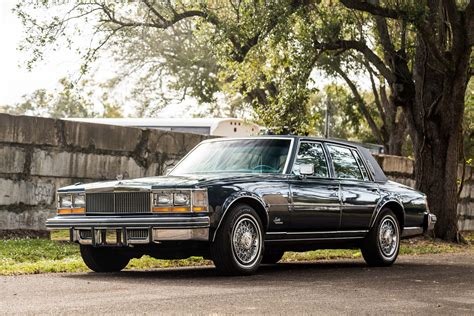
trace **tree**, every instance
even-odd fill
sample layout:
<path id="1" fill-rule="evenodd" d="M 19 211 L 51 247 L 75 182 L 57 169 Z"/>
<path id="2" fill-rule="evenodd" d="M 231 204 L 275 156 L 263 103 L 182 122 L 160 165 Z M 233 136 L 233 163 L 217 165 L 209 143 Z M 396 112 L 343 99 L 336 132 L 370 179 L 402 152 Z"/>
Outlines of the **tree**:
<path id="1" fill-rule="evenodd" d="M 129 79 L 130 72 L 138 73 L 139 83 L 133 96 L 140 98 L 145 109 L 163 107 L 152 103 L 156 98 L 147 96 L 160 94 L 156 88 L 175 89 L 198 97 L 198 101 L 215 101 L 215 92 L 220 91 L 240 94 L 244 103 L 253 105 L 258 114 L 267 113 L 261 109 L 273 109 L 274 116 L 260 115 L 260 121 L 266 123 L 281 122 L 276 128 L 277 132 L 306 133 L 310 125 L 307 118 L 306 94 L 296 93 L 294 88 L 283 89 L 282 94 L 288 101 L 283 102 L 278 88 L 260 72 L 254 81 L 240 80 L 237 75 L 246 69 L 252 71 L 252 67 L 243 66 L 244 59 L 252 60 L 247 55 L 251 49 L 286 17 L 290 16 L 299 9 L 302 1 L 262 2 L 234 1 L 219 2 L 213 1 L 142 1 L 131 3 L 89 2 L 63 6 L 61 13 L 44 19 L 35 15 L 34 9 L 41 7 L 58 7 L 56 2 L 46 1 L 32 5 L 18 4 L 16 11 L 28 30 L 24 45 L 19 48 L 30 51 L 31 55 L 29 66 L 43 58 L 44 46 L 71 44 L 73 35 L 82 34 L 81 20 L 93 24 L 92 44 L 82 52 L 84 62 L 82 70 L 87 71 L 100 52 L 105 49 L 112 52 L 128 66 L 117 76 Z M 167 87 L 168 79 L 173 76 L 177 78 Z M 295 76 L 291 75 L 287 82 L 296 82 Z M 194 32 L 188 32 L 190 25 Z M 159 99 L 164 100 L 163 93 Z"/>
<path id="2" fill-rule="evenodd" d="M 474 3 L 449 1 L 405 2 L 400 7 L 377 1 L 341 0 L 342 4 L 350 9 L 370 13 L 374 18 L 382 50 L 381 58 L 363 43 L 342 40 L 331 44 L 360 51 L 368 61 L 372 63 L 384 77 L 391 87 L 393 102 L 402 107 L 406 116 L 415 151 L 415 175 L 418 188 L 427 194 L 430 206 L 439 219 L 435 232 L 437 236 L 450 240 L 458 240 L 457 219 L 457 170 L 462 139 L 462 124 L 464 109 L 464 99 L 468 82 L 472 74 L 470 61 L 474 39 Z M 388 32 L 389 20 L 397 20 L 410 27 L 415 36 L 414 52 L 411 57 L 403 39 L 397 48 Z"/>
<path id="3" fill-rule="evenodd" d="M 355 70 L 349 56 L 354 56 L 373 78 L 378 78 L 379 93 L 375 94 L 375 81 L 371 83 L 381 120 L 385 129 L 395 131 L 401 116 L 399 108 L 403 110 L 415 154 L 415 174 L 418 188 L 427 194 L 430 206 L 439 219 L 436 235 L 450 241 L 458 238 L 456 209 L 457 201 L 457 164 L 460 158 L 465 91 L 473 70 L 469 62 L 474 42 L 474 4 L 469 1 L 426 0 L 422 1 L 358 0 L 320 1 L 294 0 L 261 2 L 240 0 L 216 1 L 142 1 L 129 4 L 111 4 L 107 2 L 78 3 L 65 16 L 52 18 L 48 23 L 39 23 L 19 7 L 18 12 L 28 27 L 37 31 L 30 33 L 30 46 L 38 59 L 41 47 L 58 39 L 50 34 L 61 34 L 72 20 L 94 16 L 96 33 L 102 34 L 85 56 L 85 65 L 93 60 L 96 53 L 119 34 L 135 30 L 165 30 L 191 19 L 196 27 L 204 27 L 219 67 L 218 77 L 224 91 L 238 92 L 253 106 L 264 122 L 278 122 L 277 133 L 307 133 L 311 126 L 309 101 L 312 92 L 313 70 L 321 65 L 322 58 L 334 58 L 341 55 L 342 67 L 338 74 L 344 76 L 356 99 L 358 90 L 350 87 L 351 77 Z M 374 133 L 383 140 L 383 128 L 370 123 L 370 117 L 364 114 Z M 387 87 L 390 92 L 386 98 L 380 87 Z M 359 108 L 364 113 L 364 105 L 359 98 Z"/>
<path id="4" fill-rule="evenodd" d="M 374 137 L 373 141 L 383 145 L 385 154 L 402 156 L 403 151 L 403 147 L 407 140 L 407 123 L 403 112 L 394 103 L 388 96 L 384 82 L 378 78 L 379 76 L 369 63 L 355 55 L 352 52 L 339 54 L 335 56 L 329 55 L 319 59 L 318 65 L 324 69 L 328 75 L 337 76 L 343 79 L 349 88 L 353 95 L 358 111 L 363 117 L 367 123 Z M 359 77 L 364 76 L 369 78 L 372 94 L 371 98 L 364 97 L 362 92 L 357 83 L 352 77 Z"/>
<path id="5" fill-rule="evenodd" d="M 24 96 L 22 101 L 14 105 L 0 107 L 1 112 L 20 115 L 42 116 L 56 118 L 66 118 L 73 117 L 77 118 L 96 117 L 107 117 L 112 118 L 123 117 L 123 113 L 121 107 L 109 100 L 107 93 L 102 94 L 100 101 L 104 109 L 102 113 L 96 112 L 93 98 L 90 92 L 85 96 L 77 91 L 82 89 L 82 84 L 78 87 L 74 86 L 68 79 L 62 78 L 59 82 L 60 86 L 52 91 L 48 91 L 45 89 L 39 89 L 28 95 Z"/>

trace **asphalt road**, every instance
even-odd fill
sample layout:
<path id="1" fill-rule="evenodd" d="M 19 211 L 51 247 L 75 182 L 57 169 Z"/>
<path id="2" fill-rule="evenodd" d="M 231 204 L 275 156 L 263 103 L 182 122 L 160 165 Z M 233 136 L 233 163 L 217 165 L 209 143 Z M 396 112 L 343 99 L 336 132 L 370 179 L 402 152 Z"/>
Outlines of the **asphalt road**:
<path id="1" fill-rule="evenodd" d="M 111 274 L 82 273 L 68 274 L 51 274 L 5 277 L 0 277 L 0 313 L 29 314 L 103 314 L 170 313 L 219 314 L 224 313 L 265 314 L 362 314 L 453 314 L 474 315 L 474 251 L 466 253 L 400 257 L 396 264 L 389 268 L 369 268 L 360 260 L 339 260 L 309 263 L 280 264 L 273 266 L 263 266 L 257 275 L 249 277 L 221 277 L 216 275 L 212 267 L 194 268 L 164 269 L 149 271 L 134 271 Z"/>

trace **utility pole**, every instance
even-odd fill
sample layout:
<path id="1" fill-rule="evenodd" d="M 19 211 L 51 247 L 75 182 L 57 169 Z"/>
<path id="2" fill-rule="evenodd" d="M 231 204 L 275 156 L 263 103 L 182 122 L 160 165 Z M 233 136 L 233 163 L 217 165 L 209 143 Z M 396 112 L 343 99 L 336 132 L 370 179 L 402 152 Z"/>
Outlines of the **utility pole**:
<path id="1" fill-rule="evenodd" d="M 330 130 L 329 132 L 330 127 L 330 123 L 331 101 L 329 93 L 326 97 L 326 102 L 325 119 L 324 137 L 329 139 L 330 134 Z"/>

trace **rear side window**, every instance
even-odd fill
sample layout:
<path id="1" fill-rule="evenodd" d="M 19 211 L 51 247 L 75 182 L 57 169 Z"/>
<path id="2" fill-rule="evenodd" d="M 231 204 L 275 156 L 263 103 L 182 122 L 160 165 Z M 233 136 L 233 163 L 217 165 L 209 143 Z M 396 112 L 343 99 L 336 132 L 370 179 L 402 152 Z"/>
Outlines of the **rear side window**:
<path id="1" fill-rule="evenodd" d="M 357 161 L 352 152 L 351 149 L 343 147 L 332 145 L 328 145 L 329 152 L 333 163 L 336 177 L 342 179 L 350 179 L 363 180 L 364 178 L 357 162 Z"/>
<path id="2" fill-rule="evenodd" d="M 328 166 L 325 154 L 321 144 L 319 143 L 301 142 L 297 156 L 293 167 L 293 171 L 295 174 L 299 174 L 300 166 L 303 164 L 312 164 L 314 167 L 314 172 L 312 176 L 322 178 L 328 178 L 329 176 Z"/>

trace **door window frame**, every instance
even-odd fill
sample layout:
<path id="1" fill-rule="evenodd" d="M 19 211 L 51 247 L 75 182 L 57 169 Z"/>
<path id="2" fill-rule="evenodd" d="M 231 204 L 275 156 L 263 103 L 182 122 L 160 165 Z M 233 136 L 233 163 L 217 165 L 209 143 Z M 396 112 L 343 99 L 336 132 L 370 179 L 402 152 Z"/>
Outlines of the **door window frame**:
<path id="1" fill-rule="evenodd" d="M 328 172 L 328 176 L 326 177 L 321 177 L 312 175 L 310 176 L 306 176 L 306 178 L 315 179 L 322 179 L 326 180 L 331 179 L 335 179 L 335 175 L 333 171 L 332 165 L 332 161 L 328 155 L 324 142 L 315 140 L 300 140 L 296 149 L 295 156 L 290 170 L 289 170 L 291 175 L 295 175 L 293 172 L 293 167 L 294 167 L 296 163 L 298 158 L 298 154 L 302 143 L 316 144 L 320 146 L 324 155 L 326 161 L 325 161 L 327 168 Z"/>
<path id="2" fill-rule="evenodd" d="M 369 172 L 367 166 L 364 165 L 368 178 L 369 179 L 364 179 L 363 173 L 360 165 L 357 159 L 354 155 L 353 151 L 355 151 L 359 156 L 363 164 L 364 162 L 362 158 L 363 157 L 360 153 L 357 147 L 348 146 L 343 144 L 334 143 L 328 142 L 324 142 L 325 151 L 327 152 L 327 156 L 329 157 L 332 171 L 334 179 L 336 179 L 342 181 L 347 181 L 366 182 L 373 182 L 373 178 L 372 177 L 371 172 Z M 336 175 L 334 163 L 331 156 L 329 146 L 332 146 L 344 148 L 349 150 L 357 165 L 359 169 L 362 179 L 346 178 L 340 178 Z"/>

